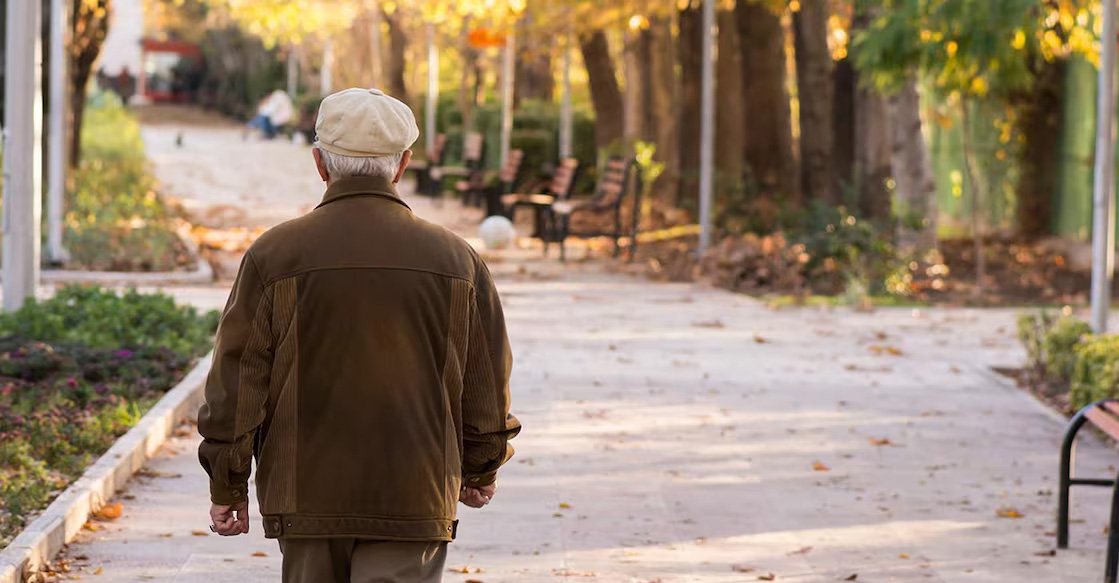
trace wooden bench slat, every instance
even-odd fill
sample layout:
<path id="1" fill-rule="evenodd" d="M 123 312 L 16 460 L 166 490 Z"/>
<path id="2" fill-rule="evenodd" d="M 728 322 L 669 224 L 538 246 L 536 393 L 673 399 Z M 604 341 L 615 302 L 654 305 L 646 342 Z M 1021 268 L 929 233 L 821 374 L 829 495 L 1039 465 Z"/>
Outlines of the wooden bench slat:
<path id="1" fill-rule="evenodd" d="M 1114 439 L 1119 439 L 1119 420 L 1100 407 L 1096 407 L 1087 411 L 1085 415 L 1095 426 L 1106 433 Z"/>
<path id="2" fill-rule="evenodd" d="M 1103 408 L 1113 415 L 1119 416 L 1119 402 L 1115 401 L 1106 401 L 1101 404 L 1102 409 Z"/>

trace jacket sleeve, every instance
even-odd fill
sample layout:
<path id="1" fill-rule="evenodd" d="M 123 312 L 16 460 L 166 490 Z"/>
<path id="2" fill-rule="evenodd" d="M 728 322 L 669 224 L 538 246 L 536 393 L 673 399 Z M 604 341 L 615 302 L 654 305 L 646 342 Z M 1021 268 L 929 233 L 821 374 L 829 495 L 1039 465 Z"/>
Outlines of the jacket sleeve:
<path id="1" fill-rule="evenodd" d="M 475 301 L 471 325 L 464 379 L 462 403 L 464 454 L 463 459 L 464 484 L 470 486 L 489 485 L 495 481 L 498 468 L 511 458 L 514 452 L 508 441 L 517 435 L 522 427 L 519 422 L 510 412 L 509 381 L 512 363 L 512 358 L 500 300 L 488 269 L 479 259 L 474 285 Z"/>
<path id="2" fill-rule="evenodd" d="M 198 419 L 199 431 L 204 439 L 199 448 L 200 463 L 210 477 L 211 501 L 216 504 L 228 505 L 248 499 L 248 483 L 256 431 L 264 419 L 272 365 L 272 342 L 270 330 L 271 301 L 265 290 L 251 251 L 245 255 L 218 328 L 212 366 L 205 387 L 205 402 L 200 409 Z"/>

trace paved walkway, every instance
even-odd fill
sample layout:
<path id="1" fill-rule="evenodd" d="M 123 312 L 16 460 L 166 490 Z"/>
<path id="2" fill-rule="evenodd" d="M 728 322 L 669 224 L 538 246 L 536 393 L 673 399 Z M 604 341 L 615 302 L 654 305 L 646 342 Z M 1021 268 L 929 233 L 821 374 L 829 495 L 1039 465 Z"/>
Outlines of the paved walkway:
<path id="1" fill-rule="evenodd" d="M 650 283 L 642 279 L 604 274 L 588 263 L 562 269 L 525 251 L 491 257 L 505 303 L 517 362 L 513 380 L 515 409 L 526 427 L 493 505 L 481 511 L 464 509 L 446 580 L 493 583 L 542 581 L 667 582 L 797 581 L 1080 582 L 1101 579 L 1106 493 L 1090 492 L 1076 498 L 1073 550 L 1052 556 L 1055 474 L 1061 424 L 1029 398 L 991 378 L 986 365 L 1018 362 L 1012 312 L 959 309 L 883 310 L 867 315 L 844 310 L 772 310 L 746 297 L 699 286 Z M 251 536 L 228 540 L 206 534 L 206 481 L 194 458 L 195 437 L 176 439 L 124 495 L 124 517 L 86 535 L 68 553 L 85 572 L 101 569 L 96 581 L 277 582 L 279 550 L 255 528 Z M 201 151 L 176 163 L 231 168 L 267 163 L 252 145 L 221 151 L 220 159 Z M 1083 465 L 1109 476 L 1115 453 L 1093 443 L 1081 450 Z M 180 297 L 210 307 L 223 303 L 224 288 L 176 288 Z M 272 167 L 262 191 L 274 192 L 303 182 L 286 178 L 312 169 Z M 445 222 L 453 210 L 416 202 L 417 212 Z M 236 138 L 235 130 L 206 129 L 215 143 Z M 156 161 L 165 159 L 160 145 L 152 144 Z"/>

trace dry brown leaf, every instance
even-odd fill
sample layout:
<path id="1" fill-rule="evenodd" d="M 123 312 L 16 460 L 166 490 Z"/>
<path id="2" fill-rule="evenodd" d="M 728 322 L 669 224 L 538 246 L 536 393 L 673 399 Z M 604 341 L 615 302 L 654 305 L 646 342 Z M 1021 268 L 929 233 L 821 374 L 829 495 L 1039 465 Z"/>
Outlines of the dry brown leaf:
<path id="1" fill-rule="evenodd" d="M 99 520 L 108 521 L 115 520 L 121 517 L 123 510 L 123 505 L 119 502 L 106 505 L 93 513 L 93 516 Z"/>
<path id="2" fill-rule="evenodd" d="M 733 572 L 746 573 L 753 572 L 755 569 L 751 567 L 744 564 L 734 564 L 730 566 Z"/>
<path id="3" fill-rule="evenodd" d="M 192 536 L 209 536 L 210 533 L 207 532 L 202 530 L 192 530 L 191 533 Z"/>
<path id="4" fill-rule="evenodd" d="M 755 334 L 753 338 L 754 342 L 758 344 L 764 344 L 769 342 L 769 340 L 759 335 Z"/>
<path id="5" fill-rule="evenodd" d="M 562 502 L 559 504 L 559 508 L 564 509 L 571 509 L 572 505 L 566 502 Z"/>
<path id="6" fill-rule="evenodd" d="M 758 580 L 769 581 L 773 581 L 777 579 L 777 576 L 773 573 L 768 573 L 763 575 L 759 575 L 757 578 Z"/>
<path id="7" fill-rule="evenodd" d="M 1019 519 L 1025 516 L 1015 508 L 1006 506 L 996 509 L 996 515 L 1001 518 L 1015 519 Z"/>
<path id="8" fill-rule="evenodd" d="M 269 555 L 265 552 L 261 551 L 256 551 L 251 554 L 252 557 L 266 557 Z"/>
<path id="9" fill-rule="evenodd" d="M 843 579 L 845 581 L 855 581 L 859 578 L 857 573 L 852 573 L 852 574 L 848 576 Z"/>
<path id="10" fill-rule="evenodd" d="M 719 329 L 723 329 L 727 327 L 721 320 L 715 319 L 714 320 L 704 321 L 697 321 L 692 323 L 692 327 L 706 328 Z"/>
<path id="11" fill-rule="evenodd" d="M 812 466 L 813 470 L 819 472 L 827 472 L 831 470 L 829 466 L 824 463 L 820 461 L 815 461 Z"/>
<path id="12" fill-rule="evenodd" d="M 883 446 L 889 446 L 894 445 L 892 441 L 888 437 L 884 438 L 872 438 L 874 437 L 868 439 L 870 445 L 882 447 Z"/>
<path id="13" fill-rule="evenodd" d="M 805 555 L 813 550 L 813 546 L 805 546 L 793 551 L 789 552 L 787 556 L 801 555 Z"/>
<path id="14" fill-rule="evenodd" d="M 903 559 L 909 559 L 910 557 L 911 556 L 907 553 L 900 553 L 898 556 L 898 558 Z"/>
<path id="15" fill-rule="evenodd" d="M 103 574 L 104 570 L 103 567 L 98 566 L 94 571 L 93 574 L 95 575 L 99 575 Z"/>

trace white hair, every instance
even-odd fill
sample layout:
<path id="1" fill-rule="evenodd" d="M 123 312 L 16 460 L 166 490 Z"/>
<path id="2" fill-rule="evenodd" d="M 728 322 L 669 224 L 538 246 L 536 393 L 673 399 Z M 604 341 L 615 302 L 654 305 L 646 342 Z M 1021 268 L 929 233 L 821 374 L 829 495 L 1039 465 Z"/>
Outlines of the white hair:
<path id="1" fill-rule="evenodd" d="M 331 180 L 335 180 L 348 177 L 362 176 L 381 177 L 391 180 L 395 177 L 403 157 L 403 153 L 388 156 L 374 157 L 357 157 L 342 155 L 328 151 L 316 144 L 316 148 L 319 152 Z"/>

